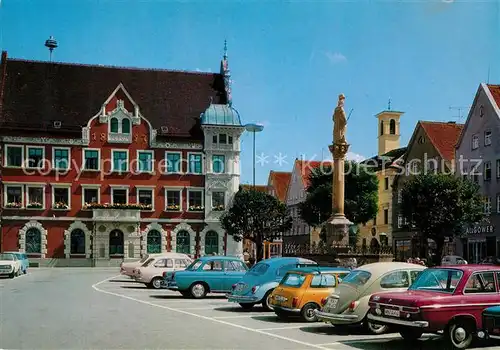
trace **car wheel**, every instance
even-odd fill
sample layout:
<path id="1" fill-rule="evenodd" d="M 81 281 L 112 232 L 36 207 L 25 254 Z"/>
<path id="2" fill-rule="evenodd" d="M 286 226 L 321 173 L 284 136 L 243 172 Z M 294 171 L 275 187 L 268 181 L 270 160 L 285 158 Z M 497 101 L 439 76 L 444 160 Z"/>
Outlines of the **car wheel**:
<path id="1" fill-rule="evenodd" d="M 454 321 L 448 328 L 447 336 L 452 345 L 456 349 L 467 349 L 471 345 L 473 338 L 473 333 L 470 326 L 467 322 L 459 321 Z"/>
<path id="2" fill-rule="evenodd" d="M 382 325 L 376 324 L 369 322 L 365 317 L 365 320 L 363 322 L 363 327 L 365 331 L 370 333 L 371 334 L 377 335 L 382 334 L 387 332 L 389 327 L 386 325 Z"/>
<path id="3" fill-rule="evenodd" d="M 319 306 L 318 305 L 313 303 L 309 303 L 304 306 L 301 311 L 301 315 L 303 319 L 307 322 L 316 322 L 317 320 L 317 316 L 315 312 L 315 310 L 319 310 Z"/>
<path id="4" fill-rule="evenodd" d="M 191 285 L 190 290 L 191 296 L 196 299 L 200 299 L 205 297 L 208 291 L 207 290 L 206 285 L 200 282 L 196 282 Z"/>
<path id="5" fill-rule="evenodd" d="M 262 306 L 265 311 L 271 311 L 273 310 L 270 303 L 271 299 L 271 295 L 273 290 L 271 290 L 267 292 L 262 300 Z"/>
<path id="6" fill-rule="evenodd" d="M 15 272 L 13 272 L 9 274 L 9 278 L 12 279 L 15 277 Z"/>
<path id="7" fill-rule="evenodd" d="M 255 304 L 251 303 L 239 303 L 239 304 L 243 309 L 247 310 L 251 310 L 253 308 Z"/>
<path id="8" fill-rule="evenodd" d="M 157 289 L 161 289 L 161 286 L 162 278 L 158 277 L 154 277 L 150 283 L 152 288 Z"/>
<path id="9" fill-rule="evenodd" d="M 422 336 L 423 332 L 415 329 L 404 329 L 400 331 L 400 335 L 406 340 L 413 341 L 418 339 Z"/>

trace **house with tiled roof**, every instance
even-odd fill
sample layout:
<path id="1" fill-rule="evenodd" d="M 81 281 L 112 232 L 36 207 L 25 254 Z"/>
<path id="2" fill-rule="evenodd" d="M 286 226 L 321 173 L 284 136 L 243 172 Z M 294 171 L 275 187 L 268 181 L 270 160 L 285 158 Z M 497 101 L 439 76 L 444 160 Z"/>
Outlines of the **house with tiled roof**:
<path id="1" fill-rule="evenodd" d="M 172 251 L 196 256 L 215 253 L 219 254 L 242 255 L 242 244 L 227 237 L 218 219 L 230 202 L 240 185 L 240 137 L 244 130 L 240 117 L 232 105 L 229 67 L 226 52 L 222 58 L 220 73 L 209 73 L 24 60 L 8 57 L 7 52 L 2 52 L 0 64 L 0 128 L 1 156 L 0 169 L 2 176 L 0 251 L 19 250 L 28 254 L 30 260 L 43 266 L 49 262 L 61 266 L 116 266 L 123 260 L 136 259 L 145 254 Z"/>
<path id="2" fill-rule="evenodd" d="M 269 193 L 269 189 L 267 185 L 255 185 L 255 186 L 248 184 L 242 184 L 240 186 L 242 190 L 254 190 L 259 192 L 268 193 Z"/>
<path id="3" fill-rule="evenodd" d="M 485 220 L 473 227 L 465 227 L 465 235 L 457 243 L 457 254 L 461 255 L 470 263 L 480 262 L 487 256 L 500 256 L 500 250 L 500 85 L 480 84 L 478 88 L 462 132 L 456 146 L 457 176 L 462 176 L 478 183 L 481 193 L 484 197 L 484 204 Z"/>
<path id="4" fill-rule="evenodd" d="M 270 171 L 268 179 L 268 186 L 267 184 L 268 193 L 272 195 L 278 199 L 282 202 L 285 203 L 287 196 L 288 187 L 292 176 L 292 172 L 284 172 Z"/>
<path id="5" fill-rule="evenodd" d="M 455 168 L 455 154 L 454 150 L 463 129 L 464 125 L 451 122 L 418 121 L 401 162 L 397 165 L 397 169 L 392 188 L 392 232 L 394 255 L 396 259 L 403 260 L 421 255 L 421 246 L 427 247 L 429 242 L 421 242 L 417 231 L 406 225 L 400 212 L 399 207 L 402 198 L 401 193 L 404 183 L 416 175 L 427 172 L 452 173 Z M 454 253 L 454 243 L 450 242 L 445 245 L 444 255 Z"/>

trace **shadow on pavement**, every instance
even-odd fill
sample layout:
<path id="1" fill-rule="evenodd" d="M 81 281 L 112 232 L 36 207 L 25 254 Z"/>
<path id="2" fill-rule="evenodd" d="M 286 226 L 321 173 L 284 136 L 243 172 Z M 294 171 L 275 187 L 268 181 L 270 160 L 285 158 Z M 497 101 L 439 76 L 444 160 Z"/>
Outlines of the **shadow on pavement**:
<path id="1" fill-rule="evenodd" d="M 441 336 L 432 336 L 426 339 L 424 334 L 424 339 L 409 342 L 401 338 L 392 338 L 390 339 L 374 336 L 374 339 L 360 340 L 339 341 L 343 344 L 357 349 L 370 350 L 398 350 L 402 349 L 409 350 L 425 350 L 450 349 L 449 345 Z M 469 349 L 480 349 L 486 347 L 494 347 L 498 345 L 491 342 L 481 341 L 483 342 L 475 341 Z"/>
<path id="2" fill-rule="evenodd" d="M 183 297 L 183 296 L 179 294 L 180 295 L 150 295 L 151 298 L 167 300 L 175 300 L 184 299 L 187 301 L 191 300 L 195 300 L 197 299 Z M 212 300 L 215 299 L 223 299 L 219 296 L 206 296 L 204 299 Z"/>
<path id="3" fill-rule="evenodd" d="M 367 333 L 363 331 L 362 327 L 356 326 L 346 326 L 336 327 L 332 325 L 327 325 L 323 323 L 318 323 L 317 327 L 306 327 L 299 329 L 304 332 L 311 333 L 326 335 L 366 335 Z M 378 337 L 377 335 L 373 335 L 374 337 Z"/>
<path id="4" fill-rule="evenodd" d="M 241 307 L 237 306 L 233 306 L 231 307 L 218 307 L 213 309 L 216 311 L 226 312 L 239 313 L 259 312 L 267 312 L 261 307 L 257 307 L 257 306 L 250 309 L 244 309 Z"/>
<path id="5" fill-rule="evenodd" d="M 128 289 L 142 289 L 147 290 L 148 288 L 144 285 L 140 286 L 142 285 L 139 285 L 135 286 L 121 286 L 121 288 Z"/>
<path id="6" fill-rule="evenodd" d="M 280 318 L 278 316 L 274 315 L 264 315 L 262 316 L 257 316 L 251 317 L 252 319 L 269 323 L 281 324 L 285 323 L 302 323 L 306 324 L 308 323 L 302 320 L 302 319 L 298 317 L 294 317 Z"/>

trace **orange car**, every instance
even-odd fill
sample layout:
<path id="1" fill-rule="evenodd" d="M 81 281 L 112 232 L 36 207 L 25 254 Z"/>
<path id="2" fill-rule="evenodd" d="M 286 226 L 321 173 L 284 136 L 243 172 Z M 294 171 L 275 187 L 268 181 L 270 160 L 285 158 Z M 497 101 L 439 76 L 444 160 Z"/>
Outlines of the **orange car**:
<path id="1" fill-rule="evenodd" d="M 322 304 L 340 282 L 342 278 L 349 274 L 351 270 L 344 268 L 308 267 L 289 271 L 281 281 L 279 286 L 274 289 L 271 296 L 270 304 L 278 317 L 284 317 L 290 315 L 300 315 L 306 322 L 314 322 L 318 320 L 314 310 L 320 310 Z"/>

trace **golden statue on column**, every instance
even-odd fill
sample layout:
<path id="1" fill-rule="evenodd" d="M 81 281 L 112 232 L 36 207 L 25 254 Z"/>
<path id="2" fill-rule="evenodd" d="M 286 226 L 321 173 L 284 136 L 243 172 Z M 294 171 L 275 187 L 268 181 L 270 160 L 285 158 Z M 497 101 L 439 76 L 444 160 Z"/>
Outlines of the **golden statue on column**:
<path id="1" fill-rule="evenodd" d="M 344 104 L 345 96 L 342 94 L 339 95 L 338 103 L 337 107 L 336 107 L 332 118 L 334 123 L 333 140 L 334 144 L 347 144 L 345 137 L 346 130 L 347 124 L 347 120 L 345 112 L 343 108 Z"/>

